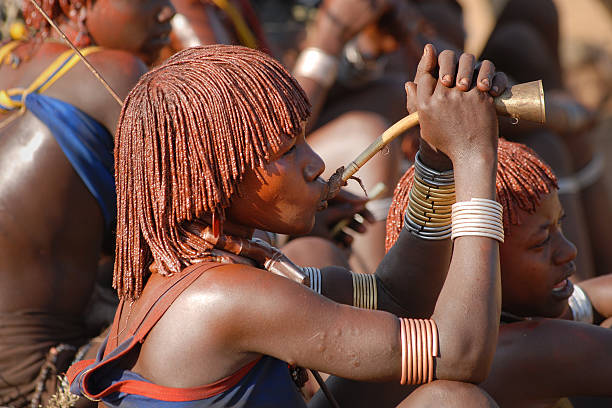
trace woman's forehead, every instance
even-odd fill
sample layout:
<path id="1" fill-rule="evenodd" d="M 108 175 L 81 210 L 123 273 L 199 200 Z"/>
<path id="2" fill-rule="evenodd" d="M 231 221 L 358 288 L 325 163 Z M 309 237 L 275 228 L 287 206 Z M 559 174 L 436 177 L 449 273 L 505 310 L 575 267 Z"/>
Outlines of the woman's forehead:
<path id="1" fill-rule="evenodd" d="M 536 206 L 535 211 L 531 213 L 522 209 L 518 209 L 519 212 L 520 224 L 515 224 L 510 226 L 511 236 L 525 238 L 540 231 L 557 222 L 559 218 L 563 215 L 563 208 L 559 200 L 557 191 L 556 190 L 541 196 L 540 204 Z"/>

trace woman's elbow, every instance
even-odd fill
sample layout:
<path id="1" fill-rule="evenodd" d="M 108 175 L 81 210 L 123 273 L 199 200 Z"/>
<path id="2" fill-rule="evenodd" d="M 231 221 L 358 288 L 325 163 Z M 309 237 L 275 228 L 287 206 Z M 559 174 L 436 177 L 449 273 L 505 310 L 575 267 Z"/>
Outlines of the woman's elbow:
<path id="1" fill-rule="evenodd" d="M 463 350 L 463 352 L 457 353 L 455 358 L 448 358 L 446 362 L 441 358 L 436 370 L 438 380 L 439 379 L 458 381 L 476 384 L 484 382 L 490 372 L 493 360 L 494 353 L 494 349 L 490 351 L 486 348 L 470 346 Z"/>

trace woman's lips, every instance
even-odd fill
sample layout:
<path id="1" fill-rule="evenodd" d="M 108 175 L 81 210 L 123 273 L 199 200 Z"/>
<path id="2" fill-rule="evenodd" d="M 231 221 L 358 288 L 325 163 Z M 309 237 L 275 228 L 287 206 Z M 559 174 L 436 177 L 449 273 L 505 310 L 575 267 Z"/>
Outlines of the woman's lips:
<path id="1" fill-rule="evenodd" d="M 552 291 L 552 296 L 560 300 L 564 300 L 568 298 L 572 295 L 573 291 L 573 285 L 567 278 L 553 286 Z"/>

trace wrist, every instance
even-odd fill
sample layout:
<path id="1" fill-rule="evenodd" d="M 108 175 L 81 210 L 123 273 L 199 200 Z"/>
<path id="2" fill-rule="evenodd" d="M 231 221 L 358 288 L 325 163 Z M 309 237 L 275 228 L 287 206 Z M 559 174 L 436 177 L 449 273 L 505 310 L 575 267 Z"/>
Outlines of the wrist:
<path id="1" fill-rule="evenodd" d="M 438 150 L 439 151 L 434 150 L 427 142 L 420 138 L 419 156 L 423 164 L 432 169 L 438 171 L 444 171 L 449 170 L 453 168 L 453 164 L 449 157 L 445 154 Z"/>
<path id="2" fill-rule="evenodd" d="M 491 157 L 485 154 L 474 154 L 476 155 L 466 156 L 458 160 L 453 160 L 454 165 L 455 181 L 457 201 L 468 201 L 474 198 L 482 198 L 495 199 L 497 163 L 497 157 Z"/>

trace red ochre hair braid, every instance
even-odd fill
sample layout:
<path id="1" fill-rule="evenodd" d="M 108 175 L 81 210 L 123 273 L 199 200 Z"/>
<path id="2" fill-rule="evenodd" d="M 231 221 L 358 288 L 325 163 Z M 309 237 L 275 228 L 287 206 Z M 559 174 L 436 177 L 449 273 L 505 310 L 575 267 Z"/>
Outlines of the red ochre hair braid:
<path id="1" fill-rule="evenodd" d="M 83 11 L 87 6 L 87 0 L 36 0 L 41 7 L 49 16 L 53 20 L 58 23 L 61 18 L 69 20 Z M 37 32 L 35 36 L 43 38 L 48 37 L 51 27 L 41 14 L 36 9 L 29 0 L 23 0 L 22 5 L 23 13 L 26 25 Z M 91 40 L 85 27 L 84 18 L 78 19 L 79 31 L 73 38 L 68 38 L 78 47 L 82 47 L 90 44 Z"/>
<path id="2" fill-rule="evenodd" d="M 503 207 L 503 218 L 505 234 L 508 234 L 510 225 L 517 225 L 521 223 L 519 209 L 533 214 L 539 205 L 543 196 L 558 188 L 557 179 L 550 167 L 540 159 L 534 151 L 522 144 L 510 142 L 500 138 L 498 146 L 498 165 L 496 177 L 496 197 Z M 387 218 L 385 246 L 387 251 L 391 248 L 399 236 L 403 226 L 404 218 L 404 213 L 408 207 L 409 193 L 413 183 L 414 167 L 411 167 L 400 180 L 395 190 Z"/>
<path id="3" fill-rule="evenodd" d="M 203 258 L 211 246 L 185 228 L 187 222 L 215 213 L 221 215 L 239 188 L 244 172 L 264 165 L 288 137 L 296 137 L 310 113 L 310 107 L 305 94 L 294 78 L 276 61 L 262 52 L 236 46 L 214 45 L 187 49 L 176 54 L 159 67 L 144 75 L 127 97 L 119 119 L 116 135 L 115 166 L 118 206 L 116 257 L 113 283 L 120 297 L 137 298 L 142 290 L 145 271 L 154 259 L 159 273 L 166 275 L 178 273 L 186 266 Z"/>

